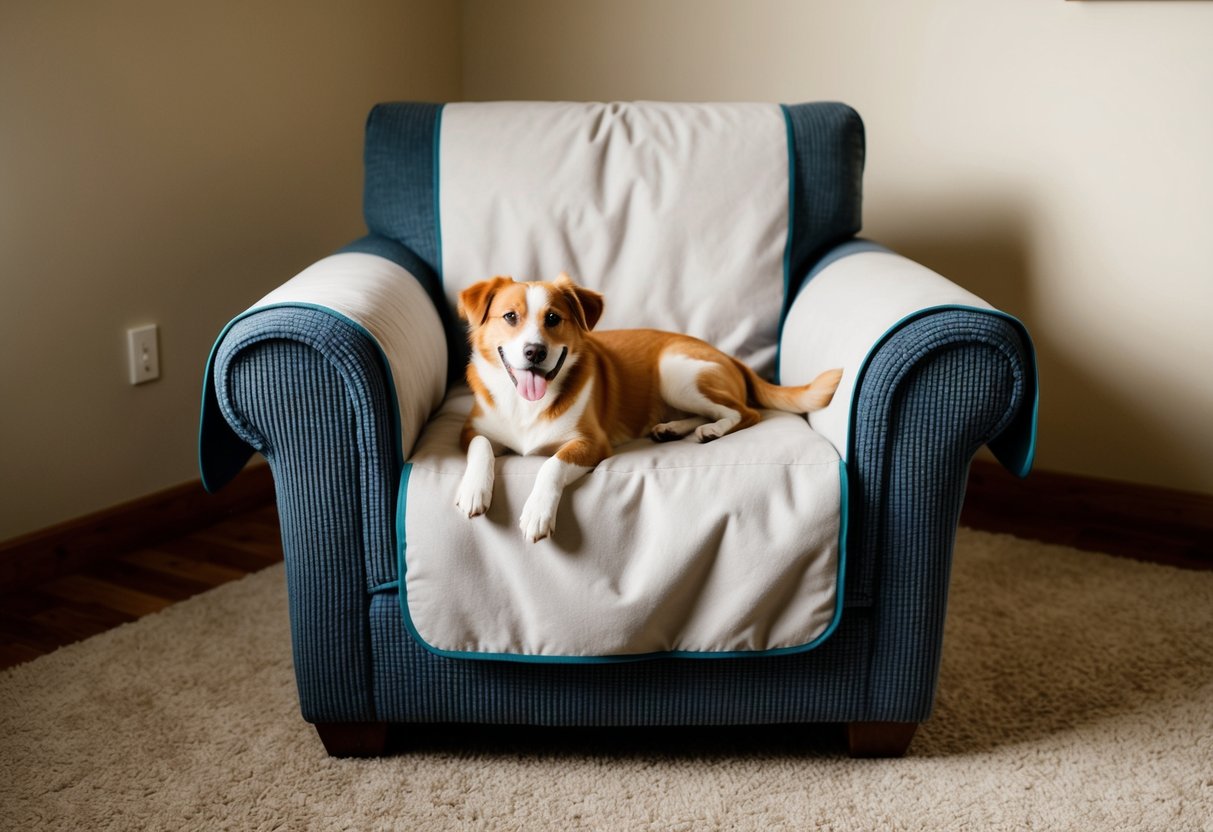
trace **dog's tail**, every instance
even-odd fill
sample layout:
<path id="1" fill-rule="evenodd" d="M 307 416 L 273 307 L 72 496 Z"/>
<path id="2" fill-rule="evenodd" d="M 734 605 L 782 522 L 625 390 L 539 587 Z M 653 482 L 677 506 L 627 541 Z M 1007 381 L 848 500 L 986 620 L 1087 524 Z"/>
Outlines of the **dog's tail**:
<path id="1" fill-rule="evenodd" d="M 821 373 L 809 384 L 798 386 L 782 386 L 773 384 L 761 378 L 745 364 L 734 358 L 734 362 L 746 379 L 748 398 L 754 403 L 761 407 L 802 414 L 822 409 L 830 403 L 842 377 L 843 369 L 832 369 Z"/>

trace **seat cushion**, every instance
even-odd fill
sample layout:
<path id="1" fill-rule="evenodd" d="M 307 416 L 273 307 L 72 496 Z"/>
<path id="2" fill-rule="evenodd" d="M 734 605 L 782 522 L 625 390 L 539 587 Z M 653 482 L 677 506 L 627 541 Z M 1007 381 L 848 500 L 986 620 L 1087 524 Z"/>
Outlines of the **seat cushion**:
<path id="1" fill-rule="evenodd" d="M 625 445 L 564 492 L 553 537 L 534 544 L 524 539 L 517 522 L 544 457 L 498 457 L 493 502 L 486 515 L 469 519 L 454 508 L 455 494 L 466 464 L 458 438 L 472 399 L 465 389 L 452 393 L 423 433 L 403 473 L 398 514 L 402 610 L 410 633 L 429 649 L 444 656 L 527 661 L 613 661 L 660 655 L 713 657 L 802 651 L 819 644 L 836 625 L 841 594 L 844 474 L 837 452 L 799 416 L 767 411 L 761 423 L 706 445 L 690 439 L 660 445 L 644 439 Z"/>

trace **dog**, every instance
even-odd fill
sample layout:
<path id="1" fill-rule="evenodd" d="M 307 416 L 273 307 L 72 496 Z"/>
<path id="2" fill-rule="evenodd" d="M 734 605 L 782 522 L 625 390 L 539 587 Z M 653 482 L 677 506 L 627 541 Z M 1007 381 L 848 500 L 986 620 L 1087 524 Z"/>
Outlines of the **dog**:
<path id="1" fill-rule="evenodd" d="M 521 455 L 547 455 L 518 522 L 524 537 L 535 543 L 553 534 L 562 491 L 612 454 L 612 447 L 648 435 L 660 443 L 693 435 L 700 442 L 709 442 L 761 421 L 760 407 L 805 414 L 830 404 L 843 370 L 826 370 L 806 386 L 783 387 L 766 382 L 744 363 L 691 336 L 649 329 L 593 331 L 605 308 L 603 295 L 578 285 L 563 272 L 554 282 L 522 282 L 500 276 L 471 285 L 459 295 L 458 313 L 467 323 L 471 352 L 465 376 L 475 400 L 460 437 L 468 463 L 457 492 L 455 506 L 470 518 L 484 513 L 491 504 L 495 473 L 494 458 L 508 449 Z"/>

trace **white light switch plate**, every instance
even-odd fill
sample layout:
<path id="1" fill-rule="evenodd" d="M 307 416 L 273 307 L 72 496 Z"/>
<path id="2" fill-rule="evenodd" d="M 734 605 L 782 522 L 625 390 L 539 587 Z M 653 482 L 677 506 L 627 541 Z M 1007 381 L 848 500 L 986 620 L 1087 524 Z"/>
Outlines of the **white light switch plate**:
<path id="1" fill-rule="evenodd" d="M 127 330 L 130 383 L 136 385 L 158 379 L 160 375 L 158 348 L 158 327 L 154 324 Z"/>

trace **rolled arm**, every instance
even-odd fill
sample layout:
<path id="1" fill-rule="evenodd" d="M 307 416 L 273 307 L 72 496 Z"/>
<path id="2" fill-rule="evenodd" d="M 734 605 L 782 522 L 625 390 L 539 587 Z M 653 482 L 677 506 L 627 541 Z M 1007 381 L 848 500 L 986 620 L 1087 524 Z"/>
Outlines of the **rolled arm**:
<path id="1" fill-rule="evenodd" d="M 371 236 L 358 241 L 341 252 L 321 260 L 278 287 L 232 321 L 219 335 L 205 368 L 200 422 L 199 463 L 204 486 L 213 492 L 237 474 L 257 446 L 254 440 L 240 435 L 241 425 L 219 399 L 216 360 L 232 328 L 246 319 L 276 308 L 313 309 L 345 321 L 366 336 L 378 351 L 391 393 L 394 416 L 399 422 L 397 456 L 401 461 L 444 394 L 451 368 L 453 326 L 438 281 L 426 265 L 400 245 Z"/>
<path id="2" fill-rule="evenodd" d="M 219 339 L 208 366 L 201 446 L 202 471 L 211 473 L 210 487 L 218 487 L 233 465 L 239 446 L 265 454 L 274 475 L 287 570 L 296 672 L 304 717 L 313 721 L 375 718 L 370 682 L 370 649 L 366 626 L 371 590 L 395 579 L 394 510 L 401 461 L 446 388 L 446 343 L 441 320 L 419 281 L 397 263 L 363 252 L 347 252 L 324 259 L 276 290 L 230 324 Z"/>
<path id="3" fill-rule="evenodd" d="M 846 604 L 872 609 L 873 651 L 868 697 L 873 720 L 916 721 L 929 715 L 939 661 L 952 549 L 970 461 L 981 444 L 1000 443 L 1004 463 L 1022 475 L 1030 467 L 1036 400 L 1035 367 L 1031 343 L 1021 324 L 927 269 L 871 244 L 852 244 L 810 280 L 787 316 L 781 353 L 783 382 L 793 384 L 831 366 L 844 366 L 844 380 L 834 402 L 814 417 L 814 427 L 831 439 L 847 461 L 851 520 L 847 555 Z"/>
<path id="4" fill-rule="evenodd" d="M 834 444 L 842 457 L 849 461 L 857 443 L 855 432 L 862 427 L 859 398 L 873 366 L 901 356 L 890 342 L 900 332 L 924 326 L 937 329 L 940 324 L 926 319 L 954 310 L 971 314 L 942 319 L 957 322 L 956 337 L 965 343 L 967 322 L 993 317 L 1004 320 L 1015 337 L 1011 345 L 979 328 L 968 333 L 969 343 L 1013 349 L 1022 360 L 1014 365 L 1023 386 L 1023 398 L 1015 401 L 1007 422 L 996 425 L 986 440 L 1002 463 L 1018 476 L 1026 476 L 1034 459 L 1036 419 L 1038 404 L 1034 353 L 1030 339 L 1022 323 L 929 269 L 868 241 L 852 240 L 829 252 L 808 275 L 785 320 L 780 345 L 781 381 L 786 384 L 802 383 L 824 370 L 841 366 L 845 372 L 831 406 L 810 416 L 811 425 Z M 964 395 L 985 396 L 985 391 L 959 392 Z"/>

